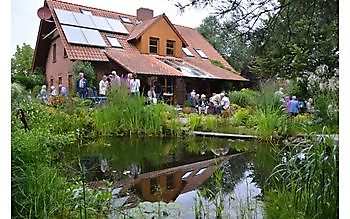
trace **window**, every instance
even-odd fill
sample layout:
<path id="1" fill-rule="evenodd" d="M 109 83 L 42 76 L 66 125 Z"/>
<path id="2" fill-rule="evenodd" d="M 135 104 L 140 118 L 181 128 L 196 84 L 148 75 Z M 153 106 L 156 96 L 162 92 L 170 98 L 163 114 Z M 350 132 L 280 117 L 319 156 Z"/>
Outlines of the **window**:
<path id="1" fill-rule="evenodd" d="M 59 80 L 59 85 L 62 84 L 62 77 L 60 75 Z"/>
<path id="2" fill-rule="evenodd" d="M 64 58 L 67 58 L 68 57 L 66 49 L 64 49 Z"/>
<path id="3" fill-rule="evenodd" d="M 175 188 L 174 183 L 174 174 L 170 174 L 172 175 L 167 175 L 166 177 L 166 181 L 167 189 L 170 190 Z"/>
<path id="4" fill-rule="evenodd" d="M 92 12 L 88 10 L 82 9 L 80 9 L 81 13 L 82 13 L 86 15 L 92 15 Z"/>
<path id="5" fill-rule="evenodd" d="M 50 82 L 50 87 L 53 86 L 53 79 L 51 77 Z"/>
<path id="6" fill-rule="evenodd" d="M 175 41 L 167 40 L 166 49 L 166 54 L 169 56 L 173 56 L 174 54 L 174 47 Z"/>
<path id="7" fill-rule="evenodd" d="M 194 56 L 191 51 L 187 48 L 182 48 L 183 52 L 188 56 L 190 57 L 194 57 Z"/>
<path id="8" fill-rule="evenodd" d="M 201 175 L 207 168 L 203 168 L 199 170 L 195 175 L 198 176 L 196 175 Z"/>
<path id="9" fill-rule="evenodd" d="M 150 38 L 149 47 L 149 52 L 151 53 L 158 54 L 158 43 L 159 39 L 155 38 Z"/>
<path id="10" fill-rule="evenodd" d="M 53 59 L 53 63 L 54 63 L 58 60 L 56 60 L 56 44 L 53 44 L 53 51 L 52 49 L 53 53 L 52 55 Z"/>
<path id="11" fill-rule="evenodd" d="M 185 173 L 182 177 L 182 179 L 184 179 L 191 175 L 192 171 L 189 171 Z"/>
<path id="12" fill-rule="evenodd" d="M 151 194 L 155 194 L 159 189 L 158 186 L 158 182 L 157 178 L 151 178 L 150 183 Z"/>
<path id="13" fill-rule="evenodd" d="M 122 48 L 122 47 L 117 38 L 116 37 L 108 36 L 107 37 L 107 38 L 110 43 L 112 47 L 121 48 Z"/>
<path id="14" fill-rule="evenodd" d="M 195 51 L 203 58 L 208 59 L 207 55 L 200 49 L 198 48 L 196 49 L 195 47 Z"/>
<path id="15" fill-rule="evenodd" d="M 125 23 L 132 23 L 131 19 L 128 17 L 124 16 L 120 16 L 120 19 Z"/>

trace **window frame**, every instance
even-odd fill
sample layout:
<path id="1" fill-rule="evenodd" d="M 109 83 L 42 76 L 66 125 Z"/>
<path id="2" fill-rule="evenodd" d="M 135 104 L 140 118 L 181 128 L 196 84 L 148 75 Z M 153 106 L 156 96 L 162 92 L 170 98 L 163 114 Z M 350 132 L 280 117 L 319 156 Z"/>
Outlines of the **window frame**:
<path id="1" fill-rule="evenodd" d="M 109 36 L 107 35 L 106 37 L 111 46 L 111 47 L 116 48 L 123 48 L 123 47 L 117 38 L 118 37 L 113 36 Z M 114 38 L 117 42 L 119 45 L 120 46 L 113 45 L 110 39 L 110 38 Z"/>
<path id="2" fill-rule="evenodd" d="M 176 41 L 172 40 L 167 40 L 166 43 L 166 55 L 169 56 L 174 56 L 174 53 Z M 172 46 L 170 47 L 169 48 L 168 43 L 171 43 Z M 167 50 L 171 51 L 171 54 L 167 52 L 169 51 Z"/>
<path id="3" fill-rule="evenodd" d="M 52 62 L 55 63 L 57 62 L 57 53 L 56 55 L 57 51 L 57 46 L 55 42 L 52 46 Z"/>
<path id="4" fill-rule="evenodd" d="M 149 39 L 149 53 L 152 54 L 158 54 L 159 50 L 158 48 L 159 46 L 159 38 L 151 37 Z M 156 41 L 156 45 L 152 45 L 151 42 L 152 40 Z M 152 52 L 151 49 L 152 48 L 156 48 L 156 52 Z"/>
<path id="5" fill-rule="evenodd" d="M 92 12 L 92 11 L 85 9 L 80 8 L 80 12 L 85 15 L 93 15 Z"/>

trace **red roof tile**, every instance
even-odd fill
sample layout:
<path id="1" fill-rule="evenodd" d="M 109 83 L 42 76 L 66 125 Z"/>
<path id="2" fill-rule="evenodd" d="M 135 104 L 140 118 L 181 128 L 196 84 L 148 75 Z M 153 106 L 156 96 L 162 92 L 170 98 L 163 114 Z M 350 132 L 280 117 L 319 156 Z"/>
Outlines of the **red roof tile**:
<path id="1" fill-rule="evenodd" d="M 147 55 L 136 52 L 132 52 L 120 50 L 112 48 L 108 48 L 106 51 L 107 56 L 114 61 L 119 64 L 123 66 L 127 70 L 132 73 L 143 74 L 157 75 L 176 76 L 183 76 L 183 74 L 174 68 L 167 65 L 155 57 L 151 55 Z"/>

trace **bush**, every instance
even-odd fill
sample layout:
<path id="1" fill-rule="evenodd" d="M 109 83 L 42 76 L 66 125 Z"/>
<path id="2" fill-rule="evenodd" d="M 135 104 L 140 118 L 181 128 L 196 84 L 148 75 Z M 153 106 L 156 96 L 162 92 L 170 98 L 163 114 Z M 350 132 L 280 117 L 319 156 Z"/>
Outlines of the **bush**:
<path id="1" fill-rule="evenodd" d="M 253 93 L 247 92 L 237 91 L 233 91 L 228 94 L 230 101 L 230 102 L 238 105 L 242 107 L 250 107 L 254 106 L 254 98 Z"/>
<path id="2" fill-rule="evenodd" d="M 84 62 L 79 60 L 74 62 L 72 67 L 71 72 L 73 73 L 75 81 L 76 79 L 77 81 L 79 77 L 79 73 L 82 72 L 84 73 L 84 77 L 87 79 L 89 88 L 90 87 L 98 87 L 97 78 L 96 79 L 96 74 L 90 62 Z M 76 92 L 70 91 L 70 93 L 74 93 Z M 75 86 L 73 86 L 74 88 L 75 90 Z"/>

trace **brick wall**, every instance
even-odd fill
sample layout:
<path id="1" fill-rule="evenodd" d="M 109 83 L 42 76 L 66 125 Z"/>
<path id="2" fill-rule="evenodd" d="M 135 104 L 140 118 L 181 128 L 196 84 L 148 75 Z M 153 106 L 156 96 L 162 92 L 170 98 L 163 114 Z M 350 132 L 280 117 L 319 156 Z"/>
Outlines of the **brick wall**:
<path id="1" fill-rule="evenodd" d="M 57 37 L 57 38 L 53 40 L 50 46 L 48 55 L 46 63 L 46 81 L 49 86 L 51 86 L 51 81 L 57 90 L 58 88 L 60 77 L 62 81 L 62 84 L 68 88 L 69 86 L 68 77 L 69 79 L 69 73 L 68 73 L 72 66 L 73 62 L 66 57 L 64 57 L 64 47 L 62 43 L 61 37 Z M 54 44 L 56 44 L 56 61 L 53 60 Z"/>

